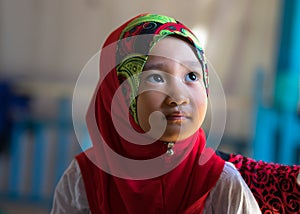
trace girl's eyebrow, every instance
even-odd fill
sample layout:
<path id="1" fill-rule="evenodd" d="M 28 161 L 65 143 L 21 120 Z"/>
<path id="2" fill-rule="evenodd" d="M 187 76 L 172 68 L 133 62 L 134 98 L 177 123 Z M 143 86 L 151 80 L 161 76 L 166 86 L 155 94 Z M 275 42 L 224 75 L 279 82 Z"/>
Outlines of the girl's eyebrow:
<path id="1" fill-rule="evenodd" d="M 143 70 L 159 70 L 163 68 L 164 68 L 165 64 L 164 66 L 164 63 L 146 63 Z"/>
<path id="2" fill-rule="evenodd" d="M 180 63 L 183 65 L 191 68 L 202 68 L 201 65 L 199 61 L 185 61 Z"/>
<path id="3" fill-rule="evenodd" d="M 166 66 L 165 63 L 161 62 L 153 63 L 149 62 L 151 63 L 146 63 L 144 67 L 144 70 L 158 70 L 162 69 Z M 202 68 L 200 62 L 196 61 L 183 61 L 185 62 L 180 62 L 180 64 L 184 66 L 189 68 L 196 69 Z"/>

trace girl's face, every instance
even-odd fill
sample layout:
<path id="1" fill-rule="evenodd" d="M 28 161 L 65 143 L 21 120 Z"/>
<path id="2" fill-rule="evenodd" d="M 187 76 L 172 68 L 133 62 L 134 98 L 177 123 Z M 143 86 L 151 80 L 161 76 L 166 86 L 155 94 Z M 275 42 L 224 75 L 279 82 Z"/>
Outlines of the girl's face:
<path id="1" fill-rule="evenodd" d="M 158 42 L 153 48 L 142 72 L 139 89 L 139 95 L 137 99 L 137 111 L 138 121 L 142 129 L 147 133 L 151 128 L 149 121 L 149 116 L 156 111 L 161 112 L 161 114 L 153 114 L 151 120 L 151 124 L 153 128 L 158 127 L 162 127 L 162 123 L 167 125 L 160 140 L 168 142 L 176 141 L 186 139 L 199 129 L 204 119 L 207 108 L 207 99 L 206 90 L 203 82 L 202 69 L 197 57 L 196 56 L 191 45 L 180 39 L 173 37 L 166 37 Z"/>

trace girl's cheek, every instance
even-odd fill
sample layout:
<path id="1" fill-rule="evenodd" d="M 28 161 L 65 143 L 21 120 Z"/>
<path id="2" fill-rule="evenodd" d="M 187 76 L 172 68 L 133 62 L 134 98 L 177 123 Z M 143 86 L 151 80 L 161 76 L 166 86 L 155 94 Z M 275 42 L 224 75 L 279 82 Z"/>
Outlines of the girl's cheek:
<path id="1" fill-rule="evenodd" d="M 198 88 L 194 88 L 196 89 L 192 91 L 192 96 L 196 101 L 196 103 L 203 105 L 203 104 L 207 104 L 208 99 L 206 91 L 204 87 L 200 87 Z"/>

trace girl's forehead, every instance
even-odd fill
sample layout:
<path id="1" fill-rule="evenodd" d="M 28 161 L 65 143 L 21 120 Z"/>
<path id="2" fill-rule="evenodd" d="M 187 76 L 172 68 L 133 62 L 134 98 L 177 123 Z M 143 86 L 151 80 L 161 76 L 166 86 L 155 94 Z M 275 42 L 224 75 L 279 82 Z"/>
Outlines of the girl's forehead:
<path id="1" fill-rule="evenodd" d="M 157 62 L 161 62 L 165 61 L 172 60 L 179 63 L 188 65 L 189 66 L 199 66 L 200 64 L 197 56 L 196 55 L 196 51 L 194 47 L 188 43 L 183 40 L 173 37 L 166 37 L 155 44 L 151 50 L 146 64 L 148 64 L 154 61 Z"/>

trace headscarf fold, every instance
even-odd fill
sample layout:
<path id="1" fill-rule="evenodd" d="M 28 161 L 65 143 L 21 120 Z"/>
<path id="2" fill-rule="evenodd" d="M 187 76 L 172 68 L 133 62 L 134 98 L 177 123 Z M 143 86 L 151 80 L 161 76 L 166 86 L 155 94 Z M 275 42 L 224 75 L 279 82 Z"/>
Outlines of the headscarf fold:
<path id="1" fill-rule="evenodd" d="M 208 83 L 207 67 L 203 51 L 197 39 L 187 27 L 174 19 L 166 16 L 151 14 L 141 14 L 125 23 L 110 34 L 104 44 L 100 57 L 100 80 L 87 114 L 87 124 L 92 141 L 93 147 L 77 157 L 82 174 L 92 214 L 93 213 L 201 213 L 207 196 L 218 180 L 225 164 L 211 149 L 205 147 L 206 141 L 204 132 L 201 128 L 189 138 L 178 142 L 174 146 L 175 154 L 171 156 L 166 155 L 167 144 L 159 140 L 145 145 L 134 144 L 150 140 L 139 126 L 136 116 L 136 99 L 139 82 L 138 76 L 142 71 L 150 50 L 159 40 L 172 35 L 182 38 L 196 48 L 196 53 L 203 70 L 203 80 L 207 89 Z M 199 164 L 201 157 L 211 156 L 205 163 Z M 127 139 L 135 139 L 136 143 Z M 120 132 L 125 132 L 125 137 Z M 151 161 L 157 161 L 154 165 Z M 141 163 L 140 167 L 136 166 Z"/>

